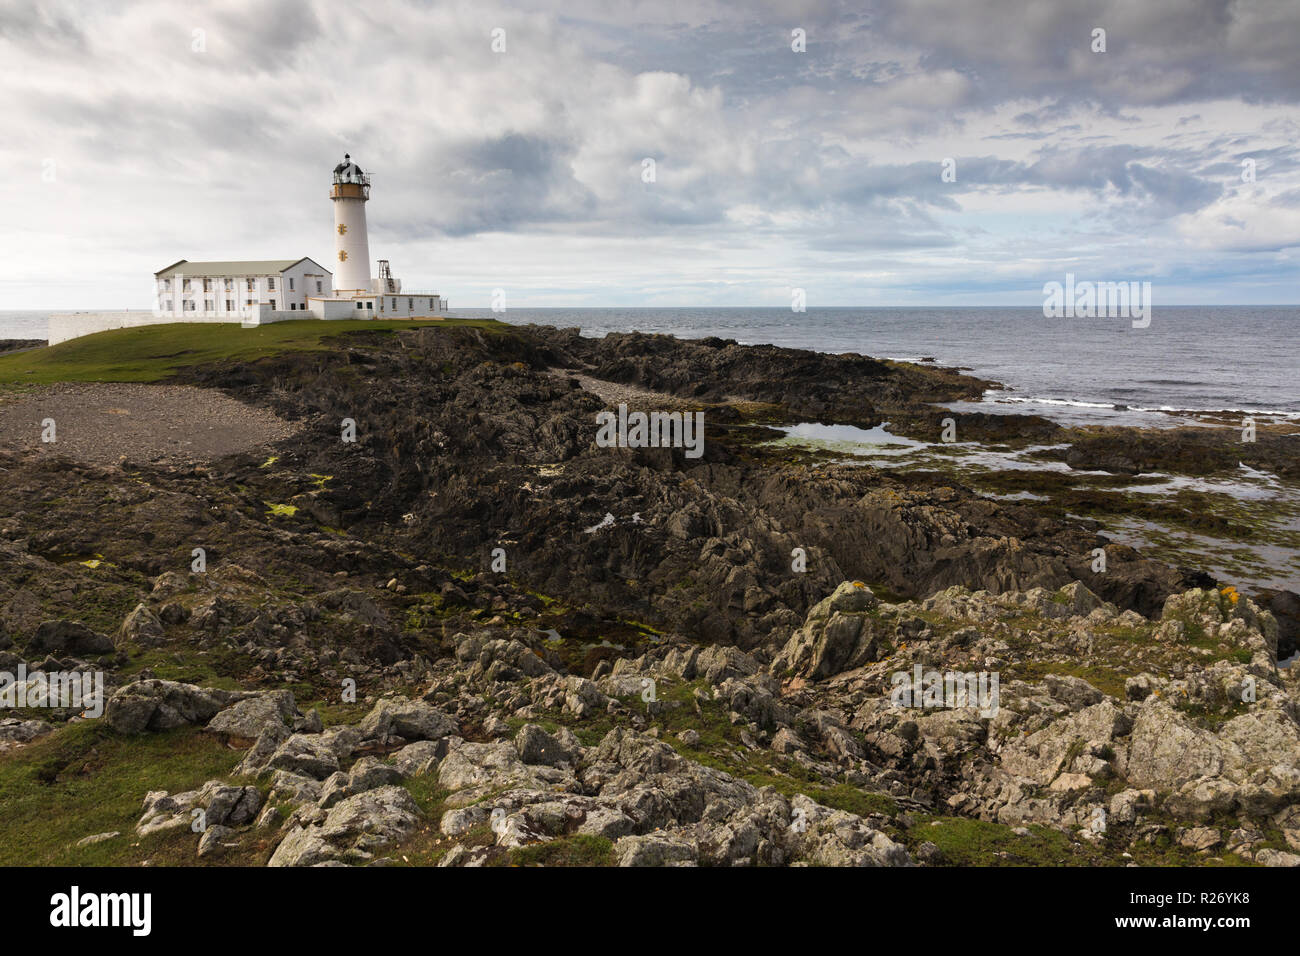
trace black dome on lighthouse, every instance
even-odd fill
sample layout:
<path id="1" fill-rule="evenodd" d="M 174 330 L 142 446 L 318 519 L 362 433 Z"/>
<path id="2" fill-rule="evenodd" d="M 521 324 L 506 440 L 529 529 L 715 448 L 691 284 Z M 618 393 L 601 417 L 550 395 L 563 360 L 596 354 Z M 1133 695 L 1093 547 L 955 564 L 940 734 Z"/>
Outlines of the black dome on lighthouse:
<path id="1" fill-rule="evenodd" d="M 345 154 L 344 161 L 334 168 L 334 183 L 365 183 L 365 175 L 360 167 L 350 160 L 350 154 Z"/>

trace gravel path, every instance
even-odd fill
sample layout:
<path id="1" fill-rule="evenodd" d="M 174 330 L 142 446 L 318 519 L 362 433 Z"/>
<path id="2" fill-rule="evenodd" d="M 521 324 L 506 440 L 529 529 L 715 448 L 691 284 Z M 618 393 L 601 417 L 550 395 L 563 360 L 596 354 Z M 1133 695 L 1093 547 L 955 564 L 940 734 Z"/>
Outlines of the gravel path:
<path id="1" fill-rule="evenodd" d="M 700 407 L 698 403 L 692 403 L 667 393 L 649 390 L 596 378 L 575 371 L 557 369 L 552 372 L 559 377 L 576 379 L 582 388 L 595 394 L 614 408 L 623 403 L 627 404 L 631 410 L 659 410 L 692 409 Z"/>
<path id="2" fill-rule="evenodd" d="M 24 393 L 0 396 L 0 447 L 11 450 L 34 448 L 54 456 L 65 456 L 96 464 L 114 464 L 124 458 L 138 462 L 189 463 L 211 460 L 287 438 L 298 429 L 269 411 L 244 404 L 218 391 L 187 386 L 113 383 L 63 383 Z M 44 419 L 54 419 L 56 442 L 47 444 L 41 440 Z"/>

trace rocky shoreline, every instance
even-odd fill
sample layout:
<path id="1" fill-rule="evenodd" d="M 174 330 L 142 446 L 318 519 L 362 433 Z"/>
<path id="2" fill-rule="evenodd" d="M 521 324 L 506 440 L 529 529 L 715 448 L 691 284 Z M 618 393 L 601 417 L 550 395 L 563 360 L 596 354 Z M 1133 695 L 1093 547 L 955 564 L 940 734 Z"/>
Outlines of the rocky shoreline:
<path id="1" fill-rule="evenodd" d="M 0 353 L 15 351 L 19 351 L 44 346 L 48 343 L 46 339 L 0 339 Z"/>
<path id="2" fill-rule="evenodd" d="M 996 500 L 943 471 L 876 468 L 771 446 L 777 426 L 807 421 L 891 429 L 931 441 L 950 417 L 962 439 L 993 447 L 1061 446 L 1052 458 L 1080 470 L 1213 475 L 1245 463 L 1292 483 L 1300 436 L 1278 427 L 1243 447 L 1232 429 L 1070 431 L 1040 417 L 948 412 L 942 404 L 978 398 L 991 384 L 948 369 L 727 342 L 629 334 L 589 340 L 574 330 L 507 326 L 350 333 L 334 349 L 186 368 L 166 386 L 211 389 L 293 427 L 244 451 L 189 459 L 96 461 L 7 445 L 0 457 L 6 495 L 0 509 L 0 670 L 104 670 L 112 695 L 101 720 L 29 709 L 0 725 L 0 770 L 68 785 L 109 748 L 124 762 L 148 740 L 169 740 L 212 774 L 140 791 L 131 819 L 50 847 L 48 860 L 272 863 L 826 865 L 1300 863 L 1300 698 L 1285 659 L 1296 648 L 1296 596 L 1285 589 L 1249 597 L 1191 564 L 1177 567 L 1106 539 L 1098 524 L 1032 500 Z M 707 438 L 698 460 L 674 448 L 596 446 L 596 416 L 622 401 L 648 411 L 703 411 Z M 894 676 L 915 671 L 997 676 L 995 706 L 893 705 Z M 189 828 L 196 807 L 207 819 L 201 837 Z"/>

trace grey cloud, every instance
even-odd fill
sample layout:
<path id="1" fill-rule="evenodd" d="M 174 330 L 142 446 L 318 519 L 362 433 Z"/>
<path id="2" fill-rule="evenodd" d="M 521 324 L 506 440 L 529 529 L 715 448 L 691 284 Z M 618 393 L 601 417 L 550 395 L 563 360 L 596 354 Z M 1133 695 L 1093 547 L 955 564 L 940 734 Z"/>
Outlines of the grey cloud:
<path id="1" fill-rule="evenodd" d="M 575 179 L 569 163 L 572 145 L 564 140 L 510 132 L 501 136 L 451 143 L 428 144 L 414 167 L 389 173 L 390 188 L 427 197 L 424 206 L 432 206 L 437 212 L 399 213 L 389 226 L 399 234 L 420 235 L 432 230 L 451 236 L 515 229 L 523 226 L 581 221 L 593 213 L 596 203 L 589 189 Z"/>
<path id="2" fill-rule="evenodd" d="M 59 54 L 84 53 L 87 47 L 85 32 L 86 18 L 70 7 L 63 7 L 39 0 L 11 0 L 0 7 L 0 43 L 9 44 Z"/>
<path id="3" fill-rule="evenodd" d="M 1291 208 L 1300 208 L 1300 188 L 1286 191 L 1276 196 L 1272 200 L 1274 204 Z"/>
<path id="4" fill-rule="evenodd" d="M 219 34 L 227 49 L 235 55 L 226 58 L 220 65 L 222 69 L 236 71 L 256 70 L 273 73 L 292 70 L 295 66 L 295 55 L 301 50 L 308 48 L 324 34 L 323 27 L 312 4 L 304 0 L 275 0 L 250 4 L 242 9 L 216 8 L 210 15 L 198 10 L 194 14 L 195 26 L 207 29 L 207 16 L 212 17 L 212 31 Z M 335 15 L 342 11 L 336 7 Z"/>
<path id="5" fill-rule="evenodd" d="M 884 0 L 873 7 L 879 14 L 875 25 L 887 39 L 923 50 L 923 62 L 928 69 L 949 67 L 980 76 L 982 102 L 996 102 L 1026 91 L 1113 106 L 1186 102 L 1233 95 L 1255 102 L 1300 102 L 1300 16 L 1300 5 L 1246 0 L 1147 0 L 1143 3 L 1097 2 L 1027 6 L 1020 0 L 987 0 L 981 3 L 952 3 L 941 0 Z M 1106 29 L 1107 53 L 1092 53 L 1090 49 L 1093 28 Z"/>
<path id="6" fill-rule="evenodd" d="M 896 263 L 903 285 L 930 274 L 924 250 L 953 248 L 967 265 L 952 282 L 974 282 L 988 262 L 1060 255 L 1142 238 L 1165 261 L 1191 254 L 1171 218 L 1205 209 L 1239 181 L 1241 158 L 1254 157 L 1275 212 L 1295 209 L 1300 124 L 1285 111 L 1300 98 L 1300 5 L 1246 0 L 1115 0 L 1071 5 L 913 0 L 731 4 L 708 0 L 681 7 L 572 0 L 495 5 L 458 0 L 337 5 L 327 0 L 238 0 L 179 8 L 153 0 L 88 8 L 13 0 L 0 9 L 0 45 L 23 92 L 6 102 L 9 157 L 58 155 L 88 185 L 113 184 L 125 166 L 140 172 L 132 199 L 141 236 L 182 233 L 173 204 L 184 189 L 217 203 L 269 189 L 276 202 L 254 202 L 237 226 L 252 235 L 301 223 L 307 236 L 330 211 L 322 202 L 329 167 L 347 149 L 377 178 L 371 218 L 375 236 L 411 244 L 511 233 L 535 237 L 642 239 L 675 248 L 767 248 L 792 261 L 807 253 L 855 270 L 858 250 Z M 1020 232 L 986 202 L 992 192 L 1012 211 L 1055 204 L 1065 222 L 1081 214 L 1086 226 L 1043 237 L 1032 224 Z M 39 199 L 13 196 L 18 232 L 40 230 L 48 212 Z M 511 28 L 511 54 L 493 57 L 486 30 L 499 23 Z M 646 73 L 669 74 L 670 83 L 648 86 L 661 115 L 636 102 Z M 189 21 L 209 31 L 209 55 L 189 54 Z M 658 183 L 644 185 L 636 174 L 644 155 L 660 160 Z M 1093 25 L 1108 29 L 1108 54 L 1086 52 Z M 1222 102 L 1251 108 L 1242 123 L 1224 124 Z M 808 53 L 789 50 L 792 28 L 807 29 Z M 943 156 L 957 159 L 957 182 L 940 182 Z"/>

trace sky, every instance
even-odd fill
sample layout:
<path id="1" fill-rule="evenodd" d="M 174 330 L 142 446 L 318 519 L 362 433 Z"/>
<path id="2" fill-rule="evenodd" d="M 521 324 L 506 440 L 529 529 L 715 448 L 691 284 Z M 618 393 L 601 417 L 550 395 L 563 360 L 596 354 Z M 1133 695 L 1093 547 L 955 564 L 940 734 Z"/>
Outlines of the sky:
<path id="1" fill-rule="evenodd" d="M 488 308 L 498 288 L 507 307 L 789 306 L 799 288 L 808 306 L 1039 305 L 1051 280 L 1150 281 L 1155 304 L 1300 303 L 1300 4 L 1292 0 L 1155 0 L 1104 2 L 893 0 L 847 2 L 486 2 L 232 0 L 228 2 L 0 0 L 1 163 L 0 309 L 150 308 L 154 273 L 177 260 L 313 258 L 330 269 L 334 250 L 329 176 L 346 151 L 373 179 L 368 211 L 371 256 L 388 259 L 406 287 L 441 291 L 454 308 Z"/>

